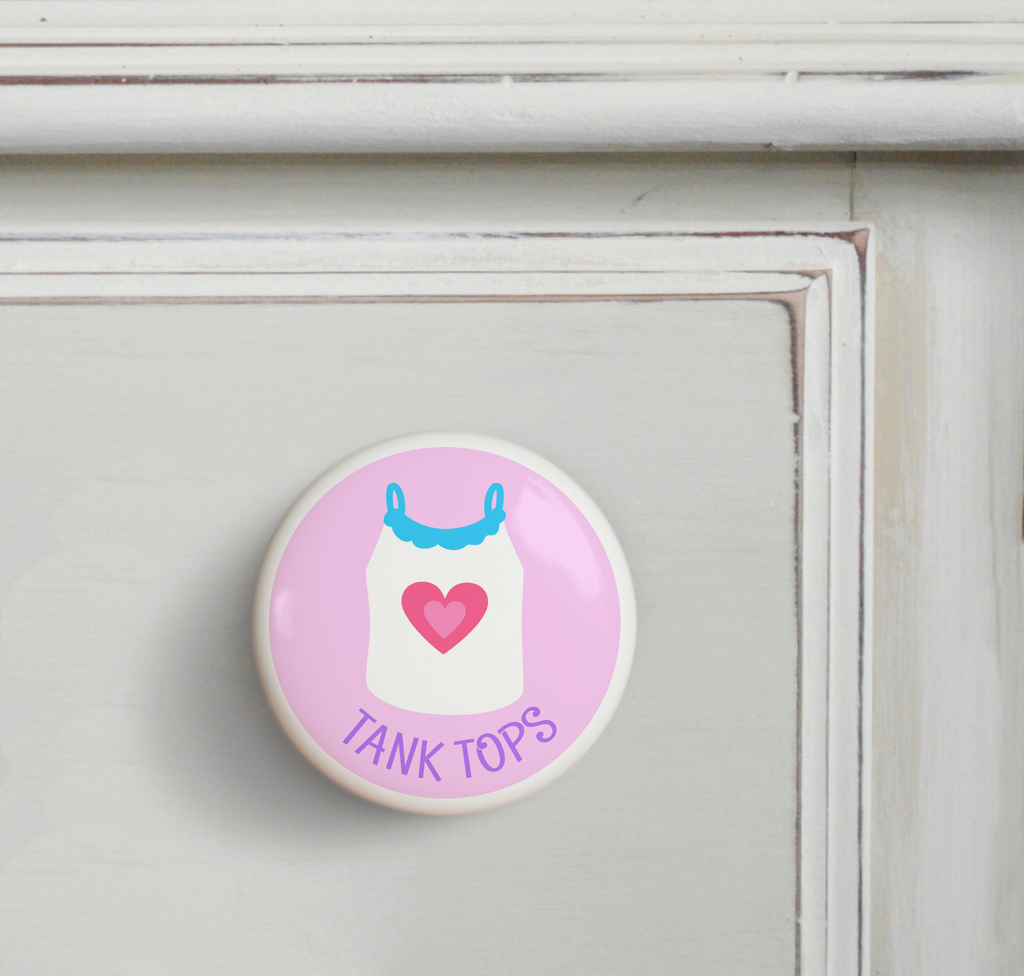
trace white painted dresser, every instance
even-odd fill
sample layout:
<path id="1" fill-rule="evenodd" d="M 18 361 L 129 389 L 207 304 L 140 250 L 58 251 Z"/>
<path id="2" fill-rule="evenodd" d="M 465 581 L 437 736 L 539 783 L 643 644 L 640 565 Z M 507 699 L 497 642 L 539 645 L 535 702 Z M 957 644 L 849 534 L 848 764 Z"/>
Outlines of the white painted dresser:
<path id="1" fill-rule="evenodd" d="M 15 974 L 722 974 L 1015 976 L 1024 970 L 1024 273 L 1024 16 L 1013 3 L 862 4 L 637 3 L 414 4 L 7 0 L 0 13 L 0 773 L 0 972 Z M 254 574 L 273 528 L 304 485 L 347 453 L 387 436 L 425 429 L 471 429 L 522 443 L 569 471 L 601 505 L 621 537 L 638 588 L 639 636 L 632 682 L 607 732 L 576 769 L 537 796 L 486 815 L 438 819 L 394 813 L 348 796 L 307 765 L 274 724 L 253 669 L 248 627 Z M 809 632 L 847 631 L 848 652 Z M 827 281 L 832 319 L 813 304 Z"/>

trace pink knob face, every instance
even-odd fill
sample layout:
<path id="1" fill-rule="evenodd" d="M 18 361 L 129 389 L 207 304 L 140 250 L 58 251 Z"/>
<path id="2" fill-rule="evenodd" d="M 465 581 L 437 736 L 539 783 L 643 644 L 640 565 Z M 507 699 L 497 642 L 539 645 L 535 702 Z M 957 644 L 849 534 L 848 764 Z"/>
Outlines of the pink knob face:
<path id="1" fill-rule="evenodd" d="M 275 713 L 298 747 L 328 776 L 367 799 L 407 811 L 446 814 L 493 808 L 535 791 L 562 773 L 587 750 L 610 719 L 628 677 L 635 635 L 635 606 L 629 572 L 615 535 L 592 501 L 561 471 L 524 449 L 486 437 L 447 434 L 416 435 L 373 446 L 328 472 L 296 503 L 274 536 L 260 572 L 254 610 L 254 640 L 261 675 Z"/>

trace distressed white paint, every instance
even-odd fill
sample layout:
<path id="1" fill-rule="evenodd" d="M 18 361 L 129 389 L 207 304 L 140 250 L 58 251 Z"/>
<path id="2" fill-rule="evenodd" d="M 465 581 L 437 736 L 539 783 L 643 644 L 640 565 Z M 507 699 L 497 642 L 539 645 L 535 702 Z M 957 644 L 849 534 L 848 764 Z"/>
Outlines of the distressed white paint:
<path id="1" fill-rule="evenodd" d="M 101 478 L 106 488 L 77 505 L 71 535 L 61 529 L 60 541 L 77 538 L 86 563 L 106 552 L 105 545 L 140 530 L 125 524 L 118 512 L 146 510 L 133 484 L 166 485 L 157 509 L 161 517 L 143 534 L 150 540 L 133 558 L 142 559 L 107 595 L 93 594 L 91 602 L 122 601 L 150 579 L 151 588 L 132 597 L 138 616 L 126 624 L 152 667 L 161 667 L 152 649 L 177 645 L 171 606 L 163 606 L 162 591 L 168 587 L 184 599 L 182 572 L 188 574 L 199 552 L 213 559 L 218 522 L 263 521 L 256 508 L 225 514 L 249 492 L 249 481 L 273 477 L 276 455 L 291 455 L 297 431 L 266 412 L 289 414 L 300 390 L 326 407 L 336 402 L 348 422 L 342 442 L 356 446 L 411 411 L 423 423 L 433 408 L 408 382 L 422 373 L 420 357 L 414 373 L 386 350 L 422 348 L 424 357 L 445 350 L 466 360 L 441 427 L 485 409 L 504 425 L 502 433 L 547 431 L 543 436 L 560 455 L 572 441 L 593 454 L 588 463 L 600 484 L 621 475 L 623 453 L 627 450 L 635 478 L 633 503 L 620 513 L 628 522 L 634 506 L 645 529 L 632 538 L 651 555 L 668 546 L 661 572 L 640 554 L 639 580 L 645 576 L 652 595 L 667 587 L 647 608 L 656 629 L 659 609 L 678 605 L 678 592 L 695 595 L 678 623 L 679 632 L 703 632 L 709 661 L 690 661 L 697 667 L 685 686 L 666 687 L 663 676 L 651 675 L 671 696 L 653 716 L 655 723 L 641 722 L 639 746 L 666 721 L 691 730 L 664 742 L 693 741 L 687 753 L 697 768 L 705 767 L 710 798 L 717 795 L 729 811 L 727 821 L 746 809 L 749 826 L 720 833 L 695 793 L 683 798 L 680 809 L 633 812 L 627 829 L 649 830 L 670 815 L 686 844 L 702 846 L 703 858 L 691 853 L 682 868 L 728 879 L 734 872 L 738 883 L 717 889 L 729 899 L 686 899 L 705 889 L 698 876 L 657 882 L 661 910 L 679 905 L 695 931 L 665 955 L 647 955 L 630 937 L 586 963 L 588 971 L 618 970 L 624 952 L 657 966 L 683 964 L 723 972 L 776 971 L 788 952 L 792 964 L 794 919 L 778 896 L 796 883 L 796 852 L 785 796 L 796 799 L 795 701 L 781 689 L 796 676 L 795 633 L 790 630 L 788 658 L 781 637 L 792 622 L 792 407 L 788 315 L 771 294 L 789 296 L 805 334 L 805 441 L 801 462 L 802 510 L 801 611 L 804 673 L 802 673 L 801 847 L 800 848 L 802 972 L 842 976 L 859 972 L 864 838 L 860 834 L 859 663 L 861 659 L 862 518 L 866 514 L 858 497 L 864 458 L 861 413 L 864 282 L 857 250 L 844 239 L 828 233 L 738 236 L 678 233 L 572 236 L 391 234 L 373 238 L 321 234 L 311 245 L 301 235 L 205 235 L 200 241 L 151 234 L 131 236 L 57 235 L 45 242 L 12 240 L 0 244 L 0 299 L 7 303 L 7 340 L 14 355 L 8 361 L 22 379 L 10 386 L 12 444 L 27 460 L 39 434 L 59 417 L 62 403 L 93 396 L 91 358 L 112 398 L 107 422 L 83 437 L 70 416 L 43 458 L 77 458 L 73 465 L 89 467 L 89 448 L 101 459 L 120 456 L 140 435 L 151 442 L 153 422 L 166 427 L 173 442 L 191 429 L 213 423 L 204 447 L 223 451 L 238 462 L 232 468 L 217 467 L 218 492 L 196 471 L 185 478 L 139 471 L 136 463 Z M 73 579 L 63 569 L 49 583 L 45 563 L 14 587 L 6 609 L 13 684 L 6 685 L 16 717 L 5 733 L 13 736 L 17 809 L 38 793 L 48 774 L 43 766 L 29 776 L 40 743 L 70 734 L 60 720 L 45 726 L 14 703 L 48 702 L 65 653 L 73 662 L 78 618 L 69 606 L 54 616 L 43 595 L 51 591 L 59 602 Z M 94 739 L 98 720 L 89 718 L 81 728 L 100 786 L 85 791 L 104 807 L 92 817 L 107 830 L 118 830 L 118 815 L 108 806 L 129 782 L 137 792 L 134 813 L 151 825 L 161 820 L 152 805 L 163 802 L 166 815 L 186 817 L 183 826 L 162 828 L 167 836 L 159 845 L 145 833 L 134 837 L 121 857 L 164 875 L 173 843 L 204 849 L 196 830 L 209 832 L 211 841 L 223 843 L 224 821 L 183 809 L 172 785 L 165 798 L 137 778 L 167 765 L 112 744 L 131 729 L 139 706 L 132 679 L 124 686 L 125 713 L 111 713 L 105 747 Z M 590 346 L 608 316 L 610 342 L 594 348 L 597 386 L 572 384 L 570 402 L 616 387 L 599 417 L 577 419 L 572 428 L 550 425 L 564 379 L 550 386 L 543 363 Z M 60 835 L 68 883 L 117 901 L 132 887 L 134 875 L 95 876 L 109 841 Z M 141 428 L 128 404 L 140 392 L 117 370 L 118 357 L 137 359 L 150 384 L 168 367 L 184 370 L 179 396 L 142 412 L 149 420 Z M 110 679 L 100 675 L 87 684 L 96 700 L 112 708 L 115 674 L 131 679 L 111 623 L 100 616 L 86 643 L 90 659 L 105 660 Z M 486 354 L 471 337 L 491 320 L 523 338 L 504 347 L 508 381 L 498 387 L 471 379 Z M 217 944 L 195 932 L 188 962 L 225 968 L 225 953 L 237 953 L 245 961 L 238 940 L 247 931 L 241 915 L 227 923 L 231 935 Z M 9 868 L 7 882 L 34 898 L 46 896 L 46 859 L 36 843 Z M 302 368 L 303 322 L 335 348 L 335 367 Z M 15 901 L 6 913 L 24 960 L 62 950 L 60 941 L 24 942 L 25 923 Z M 350 944 L 367 972 L 390 964 L 379 955 L 379 935 L 325 942 L 328 951 Z M 754 532 L 739 515 L 775 478 L 781 491 Z M 266 421 L 234 444 L 217 419 L 243 409 Z M 755 744 L 781 750 L 752 780 L 753 769 L 736 765 L 727 742 L 750 754 Z M 730 731 L 715 733 L 705 714 L 709 680 L 723 682 L 716 707 Z M 384 911 L 373 862 L 349 878 Z M 103 920 L 115 916 L 76 914 L 69 904 L 60 910 L 75 925 L 80 919 L 94 918 L 92 958 L 108 959 L 95 939 L 103 939 Z M 200 855 L 229 889 L 236 882 L 230 861 L 209 851 Z M 68 798 L 53 809 L 65 829 L 82 823 L 83 807 Z M 195 385 L 189 350 L 199 352 L 220 379 Z M 243 311 L 237 305 L 178 305 L 182 296 L 262 302 Z M 36 665 L 30 652 L 38 629 L 47 632 L 55 651 Z M 191 888 L 190 867 L 168 892 L 171 916 L 182 911 L 176 897 Z M 337 426 L 315 416 L 313 439 L 339 443 Z M 282 932 L 265 897 L 255 915 L 262 927 Z M 292 885 L 320 877 L 293 862 L 281 862 L 291 872 Z M 754 495 L 735 510 L 726 499 L 748 480 Z M 721 410 L 711 424 L 700 406 L 717 389 Z M 125 778 L 111 777 L 109 748 L 126 763 Z M 284 361 L 261 350 L 295 337 Z M 266 842 L 276 831 L 247 850 L 267 870 Z M 51 384 L 70 368 L 81 377 L 58 393 Z M 757 568 L 768 539 L 777 538 L 770 568 Z M 361 389 L 380 414 L 359 419 Z M 135 912 L 136 931 L 156 918 L 144 906 Z M 675 514 L 689 526 L 682 535 L 665 534 Z M 743 473 L 761 455 L 771 462 L 762 474 Z M 783 418 L 766 441 L 760 426 L 769 417 Z M 404 393 L 380 398 L 382 385 L 401 383 Z M 722 437 L 725 430 L 746 431 L 742 446 Z M 757 613 L 735 615 L 736 607 L 753 599 Z M 102 502 L 103 490 L 122 499 L 110 510 Z M 280 299 L 303 296 L 301 314 Z M 32 404 L 41 396 L 53 405 L 38 415 Z M 39 489 L 55 476 L 44 460 Z M 660 776 L 659 752 L 643 767 Z M 757 654 L 770 632 L 776 652 Z M 420 935 L 444 958 L 445 943 Z M 675 403 L 672 427 L 658 412 Z M 749 831 L 768 830 L 748 851 Z M 650 345 L 630 339 L 637 331 L 656 338 Z M 202 493 L 222 500 L 207 513 Z M 203 575 L 212 593 L 222 592 L 215 577 Z M 97 536 L 89 506 L 95 506 L 102 526 Z M 196 532 L 187 530 L 186 509 L 197 519 Z M 391 336 L 383 352 L 376 350 L 377 338 Z M 434 297 L 409 304 L 408 293 Z M 576 823 L 575 808 L 566 807 L 567 823 Z M 661 383 L 657 363 L 671 364 Z M 225 415 L 221 397 L 237 401 Z M 179 968 L 186 961 L 179 951 L 170 957 Z M 736 644 L 722 638 L 737 626 Z M 189 709 L 187 699 L 176 698 L 176 708 Z M 663 350 L 683 343 L 667 360 Z M 579 925 L 595 916 L 575 913 Z M 230 364 L 235 351 L 241 356 L 238 369 Z M 117 309 L 116 301 L 143 303 Z M 515 403 L 534 403 L 524 414 Z M 225 733 L 220 717 L 207 716 Z M 535 323 L 544 322 L 543 333 L 534 333 Z M 642 513 L 649 509 L 654 518 L 649 524 Z"/>
<path id="2" fill-rule="evenodd" d="M 1020 273 L 1024 239 L 1024 169 L 1019 159 L 954 159 L 858 160 L 854 198 L 858 215 L 876 221 L 879 241 L 876 632 L 875 641 L 875 965 L 878 973 L 1013 976 L 1024 968 L 1024 636 L 1021 528 L 1024 434 L 1024 279 Z"/>
<path id="3" fill-rule="evenodd" d="M 889 157 L 871 155 L 624 155 L 612 156 L 279 159 L 105 158 L 0 160 L 0 211 L 7 231 L 102 231 L 111 221 L 140 233 L 148 229 L 269 231 L 382 229 L 406 223 L 420 229 L 565 226 L 668 227 L 684 222 L 873 221 L 880 244 L 878 288 L 878 421 L 874 763 L 873 972 L 885 976 L 1016 976 L 1024 970 L 1024 733 L 1019 517 L 1024 445 L 1024 365 L 1019 227 L 1024 227 L 1024 167 L 1017 156 Z M 560 832 L 537 856 L 553 869 L 544 891 L 519 886 L 514 906 L 522 913 L 548 912 L 537 964 L 571 964 L 571 957 L 550 954 L 561 927 L 574 927 L 572 952 L 592 963 L 590 911 L 615 889 L 645 906 L 653 871 L 647 832 L 631 846 L 594 847 Z M 235 833 L 270 846 L 282 860 L 274 872 L 248 864 L 249 875 L 298 896 L 285 854 L 298 863 L 327 831 L 318 793 L 296 766 L 295 790 L 317 805 L 305 815 L 281 793 L 248 802 L 244 776 L 194 791 L 196 805 L 213 796 Z M 255 912 L 255 882 L 225 890 L 210 857 L 203 872 L 205 899 L 194 889 L 195 915 L 169 912 L 193 938 L 199 958 L 223 940 L 227 903 Z M 385 885 L 400 877 L 416 849 L 391 842 L 353 811 L 363 847 L 349 849 L 335 875 L 376 863 Z M 35 551 L 30 529 L 70 482 L 70 460 L 53 480 L 55 496 L 41 493 L 11 514 L 5 502 L 4 546 L 15 568 L 27 565 Z M 575 443 L 560 444 L 538 424 L 530 440 L 552 456 L 573 455 L 573 471 L 591 487 L 602 477 L 598 461 Z M 396 944 L 409 930 L 388 928 L 371 910 L 354 905 L 342 935 Z M 270 486 L 262 507 L 286 503 L 319 469 L 314 431 L 289 483 Z M 645 946 L 658 935 L 659 917 L 639 919 L 628 936 L 615 929 L 598 935 L 598 948 L 613 953 L 619 936 Z M 313 940 L 330 927 L 335 901 L 292 919 Z M 475 972 L 464 943 L 441 921 L 436 939 L 451 937 L 450 972 Z M 1020 5 L 977 2 L 969 14 L 994 20 L 1015 17 Z M 7 805 L 2 814 L 9 837 L 22 837 L 30 811 Z M 162 866 L 166 892 L 188 886 L 190 875 L 178 860 Z M 213 698 L 238 678 L 213 659 L 207 693 Z M 291 971 L 274 948 L 266 945 L 254 971 Z M 84 741 L 101 734 L 107 713 L 96 713 L 76 726 Z M 956 20 L 962 5 L 928 2 L 929 18 Z M 879 7 L 841 4 L 843 16 L 880 20 Z M 751 7 L 720 2 L 714 14 L 743 19 Z M 636 713 L 637 736 L 646 735 L 659 710 Z M 99 391 L 92 407 L 101 418 L 118 414 Z M 41 481 L 39 461 L 25 460 L 19 477 Z M 607 761 L 635 759 L 628 736 Z M 201 787 L 204 770 L 229 768 L 216 756 L 189 781 Z M 249 739 L 237 739 L 230 755 L 245 764 Z M 838 6 L 820 2 L 811 14 L 835 19 Z M 525 857 L 511 876 L 529 880 L 533 862 Z M 600 788 L 597 773 L 578 787 L 582 796 Z M 772 3 L 757 5 L 762 20 L 783 8 Z M 436 847 L 420 863 L 443 869 Z M 588 885 L 594 902 L 565 896 Z M 362 967 L 387 966 L 387 949 Z M 547 808 L 528 830 L 553 822 Z M 473 890 L 482 905 L 490 905 L 481 881 Z M 575 854 L 583 867 L 571 876 L 566 865 Z M 582 825 L 607 821 L 590 809 Z M 609 495 L 600 503 L 623 522 Z M 240 403 L 236 422 L 244 430 L 247 414 Z M 290 770 L 284 751 L 273 769 Z M 589 761 L 604 762 L 602 742 Z M 356 947 L 350 968 L 365 961 Z M 497 861 L 482 859 L 493 878 Z M 241 720 L 250 703 L 236 703 Z"/>
<path id="4" fill-rule="evenodd" d="M 379 152 L 877 147 L 1012 148 L 1024 146 L 1024 19 L 1013 3 L 833 3 L 760 0 L 754 21 L 748 5 L 648 2 L 479 4 L 456 0 L 446 3 L 327 3 L 320 0 L 243 4 L 222 0 L 132 3 L 97 0 L 9 0 L 0 6 L 0 151 L 9 152 Z"/>
<path id="5" fill-rule="evenodd" d="M 802 222 L 835 222 L 850 218 L 850 157 L 838 154 L 786 155 L 770 166 L 757 166 L 751 159 L 723 154 L 646 156 L 619 154 L 565 156 L 549 155 L 495 157 L 451 154 L 439 157 L 150 157 L 78 157 L 74 158 L 0 156 L 0 208 L 3 229 L 24 239 L 55 234 L 103 234 L 112 224 L 135 235 L 154 232 L 182 235 L 217 233 L 278 234 L 405 231 L 488 233 L 499 227 L 509 231 L 541 231 L 553 225 L 575 230 L 653 228 L 727 221 L 766 227 L 787 213 Z"/>

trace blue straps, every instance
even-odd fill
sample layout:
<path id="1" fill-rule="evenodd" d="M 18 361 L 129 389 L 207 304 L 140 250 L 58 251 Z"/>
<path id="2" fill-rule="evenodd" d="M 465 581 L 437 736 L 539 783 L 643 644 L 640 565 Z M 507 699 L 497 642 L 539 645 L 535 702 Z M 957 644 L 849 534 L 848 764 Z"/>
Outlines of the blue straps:
<path id="1" fill-rule="evenodd" d="M 418 523 L 405 515 L 405 495 L 397 483 L 390 483 L 386 489 L 387 512 L 383 518 L 384 524 L 391 527 L 396 537 L 402 541 L 412 542 L 415 547 L 425 549 L 437 546 L 450 550 L 458 550 L 470 545 L 478 545 L 487 537 L 497 533 L 500 525 L 506 517 L 503 507 L 504 496 L 503 487 L 500 483 L 494 483 L 487 489 L 484 502 L 484 518 L 472 524 L 456 528 L 436 528 Z"/>

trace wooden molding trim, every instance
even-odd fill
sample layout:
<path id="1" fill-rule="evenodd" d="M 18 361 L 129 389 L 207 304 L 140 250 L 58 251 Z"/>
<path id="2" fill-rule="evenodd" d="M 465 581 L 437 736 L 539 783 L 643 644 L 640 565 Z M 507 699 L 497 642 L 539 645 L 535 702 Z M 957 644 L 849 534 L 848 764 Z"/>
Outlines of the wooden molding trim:
<path id="1" fill-rule="evenodd" d="M 502 4 L 386 2 L 186 0 L 10 0 L 0 5 L 0 151 L 11 153 L 102 152 L 466 152 L 736 149 L 1024 149 L 1024 12 L 1010 0 L 949 0 L 922 5 L 914 2 L 762 0 L 754 24 L 747 4 L 618 0 Z"/>

